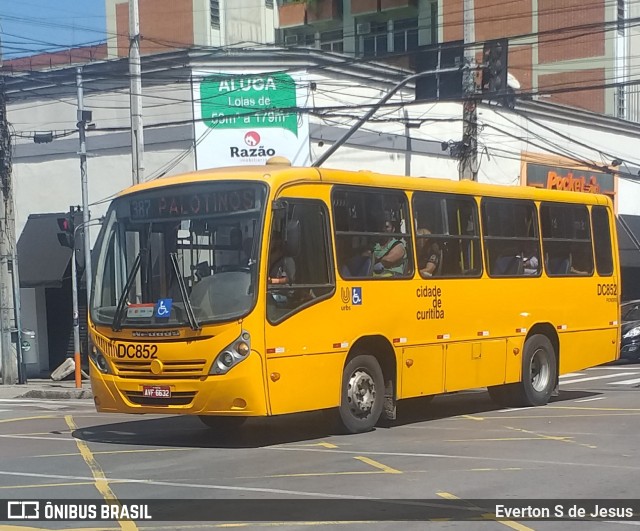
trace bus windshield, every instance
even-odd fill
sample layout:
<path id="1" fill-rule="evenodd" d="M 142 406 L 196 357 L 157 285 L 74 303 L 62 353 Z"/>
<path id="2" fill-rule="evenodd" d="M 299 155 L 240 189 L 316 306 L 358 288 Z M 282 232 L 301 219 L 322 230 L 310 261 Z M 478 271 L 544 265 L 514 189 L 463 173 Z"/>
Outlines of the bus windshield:
<path id="1" fill-rule="evenodd" d="M 248 313 L 255 301 L 260 237 L 264 214 L 266 187 L 260 183 L 219 182 L 185 187 L 169 187 L 136 193 L 116 199 L 108 212 L 96 248 L 97 254 L 91 313 L 95 323 L 110 326 L 115 330 L 122 328 L 188 326 L 197 330 L 204 323 L 236 319 Z"/>

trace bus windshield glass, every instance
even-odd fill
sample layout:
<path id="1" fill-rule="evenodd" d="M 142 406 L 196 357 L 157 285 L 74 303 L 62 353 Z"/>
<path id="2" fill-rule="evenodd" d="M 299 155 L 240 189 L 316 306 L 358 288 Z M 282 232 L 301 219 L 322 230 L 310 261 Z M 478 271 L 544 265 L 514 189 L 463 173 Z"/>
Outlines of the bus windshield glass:
<path id="1" fill-rule="evenodd" d="M 236 319 L 247 314 L 255 302 L 257 262 L 267 189 L 263 184 L 236 181 L 201 184 L 185 187 L 167 187 L 120 197 L 114 201 L 106 217 L 101 234 L 95 248 L 97 252 L 91 316 L 96 323 L 110 326 L 115 330 L 126 328 L 186 326 L 197 329 L 204 323 Z"/>

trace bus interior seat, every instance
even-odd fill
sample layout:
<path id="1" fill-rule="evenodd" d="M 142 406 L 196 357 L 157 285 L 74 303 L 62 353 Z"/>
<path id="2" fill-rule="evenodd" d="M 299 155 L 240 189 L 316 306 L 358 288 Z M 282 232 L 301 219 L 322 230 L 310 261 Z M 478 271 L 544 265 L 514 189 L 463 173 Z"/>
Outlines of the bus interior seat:
<path id="1" fill-rule="evenodd" d="M 371 256 L 357 255 L 353 256 L 344 263 L 341 268 L 341 275 L 344 277 L 367 277 L 372 275 L 373 265 L 373 261 Z"/>
<path id="2" fill-rule="evenodd" d="M 193 286 L 190 296 L 191 303 L 196 312 L 196 316 L 201 315 L 205 316 L 233 314 L 249 308 L 251 296 L 249 290 L 251 275 L 243 271 L 229 271 L 227 272 L 220 272 L 204 278 Z"/>
<path id="3" fill-rule="evenodd" d="M 553 257 L 551 258 L 547 258 L 547 269 L 550 274 L 559 275 L 565 275 L 569 273 L 571 269 L 571 257 Z"/>
<path id="4" fill-rule="evenodd" d="M 521 273 L 522 260 L 517 256 L 500 256 L 496 261 L 494 267 L 494 274 L 499 275 L 517 275 Z"/>
<path id="5" fill-rule="evenodd" d="M 230 249 L 234 250 L 240 250 L 242 247 L 242 233 L 240 229 L 234 226 L 230 231 L 229 236 Z"/>

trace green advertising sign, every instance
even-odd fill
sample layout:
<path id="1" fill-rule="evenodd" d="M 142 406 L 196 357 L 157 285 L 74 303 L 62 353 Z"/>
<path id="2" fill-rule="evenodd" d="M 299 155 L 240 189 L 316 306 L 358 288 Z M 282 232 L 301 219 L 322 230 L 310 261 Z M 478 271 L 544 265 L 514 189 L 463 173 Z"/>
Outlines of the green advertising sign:
<path id="1" fill-rule="evenodd" d="M 291 76 L 285 73 L 239 75 L 218 74 L 203 79 L 200 86 L 201 115 L 205 125 L 210 128 L 221 129 L 254 128 L 285 128 L 298 136 L 297 112 L 282 111 L 282 109 L 296 109 L 296 85 Z"/>

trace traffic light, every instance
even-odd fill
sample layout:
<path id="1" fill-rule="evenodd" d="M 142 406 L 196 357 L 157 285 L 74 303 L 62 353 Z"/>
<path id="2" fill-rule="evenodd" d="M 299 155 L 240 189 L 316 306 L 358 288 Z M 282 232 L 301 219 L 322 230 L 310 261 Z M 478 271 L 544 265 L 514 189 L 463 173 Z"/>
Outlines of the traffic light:
<path id="1" fill-rule="evenodd" d="M 59 242 L 62 246 L 71 248 L 72 249 L 75 247 L 74 236 L 75 225 L 74 220 L 74 209 L 72 206 L 69 212 L 63 217 L 57 218 L 57 223 L 60 230 L 57 235 Z"/>
<path id="2" fill-rule="evenodd" d="M 482 93 L 491 93 L 499 95 L 506 95 L 507 89 L 508 57 L 508 39 L 499 39 L 486 42 L 483 49 Z"/>

